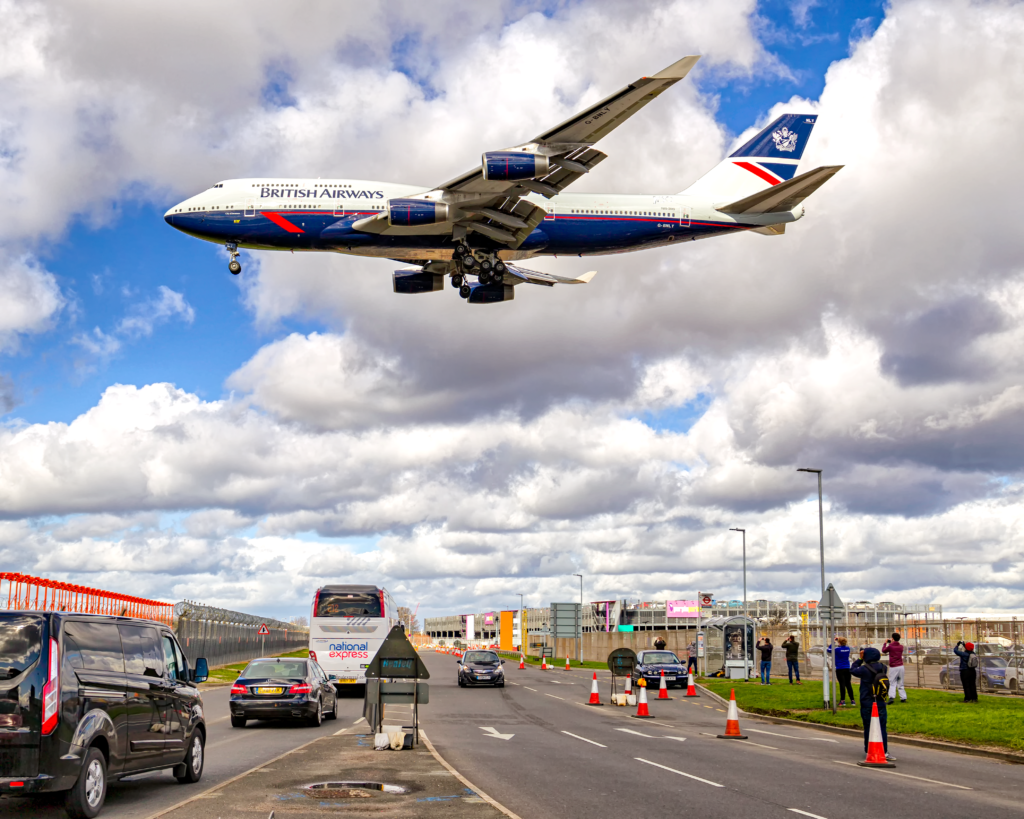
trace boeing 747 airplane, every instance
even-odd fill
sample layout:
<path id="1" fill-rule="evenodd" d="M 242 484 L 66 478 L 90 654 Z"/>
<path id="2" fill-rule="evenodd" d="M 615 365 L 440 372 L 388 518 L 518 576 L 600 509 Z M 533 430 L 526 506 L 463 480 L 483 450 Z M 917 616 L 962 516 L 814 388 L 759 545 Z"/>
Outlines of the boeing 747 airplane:
<path id="1" fill-rule="evenodd" d="M 179 231 L 227 247 L 230 272 L 240 274 L 239 249 L 325 251 L 398 260 L 414 266 L 393 272 L 393 288 L 398 294 L 443 290 L 445 277 L 470 304 L 512 301 L 516 284 L 548 285 L 589 283 L 594 272 L 571 278 L 528 270 L 518 263 L 538 255 L 596 255 L 628 252 L 745 231 L 777 236 L 804 214 L 803 201 L 843 167 L 825 166 L 795 175 L 817 116 L 785 113 L 683 192 L 676 194 L 636 195 L 566 194 L 565 189 L 607 157 L 593 145 L 671 86 L 686 76 L 699 58 L 689 55 L 651 77 L 644 77 L 526 143 L 482 154 L 480 165 L 435 188 L 349 179 L 237 179 L 224 181 L 168 210 L 164 219 Z"/>

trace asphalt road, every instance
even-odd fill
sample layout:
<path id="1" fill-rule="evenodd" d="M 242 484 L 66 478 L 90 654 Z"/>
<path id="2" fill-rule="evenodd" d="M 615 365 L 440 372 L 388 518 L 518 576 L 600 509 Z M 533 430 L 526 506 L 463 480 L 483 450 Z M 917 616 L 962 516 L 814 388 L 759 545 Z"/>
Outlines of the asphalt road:
<path id="1" fill-rule="evenodd" d="M 593 819 L 609 816 L 664 816 L 696 812 L 705 816 L 756 817 L 763 819 L 800 815 L 833 819 L 863 819 L 865 812 L 904 819 L 1017 814 L 1024 789 L 1024 766 L 938 751 L 891 745 L 898 767 L 890 771 L 863 769 L 854 764 L 864 758 L 863 740 L 743 718 L 741 725 L 749 740 L 717 740 L 725 725 L 725 708 L 707 697 L 685 700 L 680 689 L 671 690 L 672 702 L 650 698 L 651 721 L 631 718 L 636 708 L 586 707 L 592 672 L 528 669 L 520 671 L 512 661 L 506 662 L 506 688 L 457 688 L 455 658 L 425 651 L 424 658 L 431 673 L 430 704 L 421 708 L 422 725 L 442 756 L 475 785 L 523 818 Z M 602 675 L 601 698 L 608 703 L 607 675 Z M 514 735 L 506 740 L 493 734 Z"/>
<path id="2" fill-rule="evenodd" d="M 134 777 L 110 784 L 101 819 L 144 819 L 198 793 L 322 735 L 331 734 L 351 725 L 362 715 L 362 697 L 339 699 L 339 718 L 335 721 L 325 721 L 318 729 L 307 727 L 296 721 L 250 722 L 245 729 L 232 728 L 229 721 L 228 702 L 230 686 L 203 691 L 203 699 L 208 729 L 204 775 L 196 785 L 181 785 L 166 771 Z M 60 795 L 0 800 L 0 817 L 66 818 Z"/>

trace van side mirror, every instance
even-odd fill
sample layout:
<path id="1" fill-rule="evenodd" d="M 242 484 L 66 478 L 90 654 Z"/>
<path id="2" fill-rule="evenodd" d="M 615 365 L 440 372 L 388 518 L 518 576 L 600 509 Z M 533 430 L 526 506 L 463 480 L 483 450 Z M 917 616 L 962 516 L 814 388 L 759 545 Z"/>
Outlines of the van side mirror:
<path id="1" fill-rule="evenodd" d="M 193 682 L 198 684 L 207 681 L 209 676 L 208 669 L 208 663 L 206 658 L 198 658 L 195 662 L 195 667 L 190 675 Z"/>

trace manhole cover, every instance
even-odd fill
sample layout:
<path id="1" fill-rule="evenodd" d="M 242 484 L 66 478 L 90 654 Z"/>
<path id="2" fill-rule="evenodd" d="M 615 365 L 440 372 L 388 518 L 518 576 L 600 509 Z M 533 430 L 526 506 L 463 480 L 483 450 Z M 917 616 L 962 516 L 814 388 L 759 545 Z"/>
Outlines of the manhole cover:
<path id="1" fill-rule="evenodd" d="M 368 781 L 339 781 L 318 783 L 305 786 L 304 791 L 307 796 L 319 798 L 368 798 L 380 793 L 400 795 L 409 793 L 409 788 L 387 783 Z"/>

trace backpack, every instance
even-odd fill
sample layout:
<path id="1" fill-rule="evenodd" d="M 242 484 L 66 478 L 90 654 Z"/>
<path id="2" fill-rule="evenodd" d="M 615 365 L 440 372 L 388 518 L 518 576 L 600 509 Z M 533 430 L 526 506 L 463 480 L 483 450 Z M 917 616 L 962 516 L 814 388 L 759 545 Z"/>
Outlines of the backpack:
<path id="1" fill-rule="evenodd" d="M 872 681 L 871 686 L 872 693 L 876 700 L 888 700 L 889 697 L 890 683 L 888 676 L 888 669 L 883 663 L 882 670 L 876 673 Z"/>
<path id="2" fill-rule="evenodd" d="M 977 653 L 971 652 L 968 657 L 967 664 L 968 668 L 974 669 L 978 668 L 980 664 L 979 659 Z"/>

